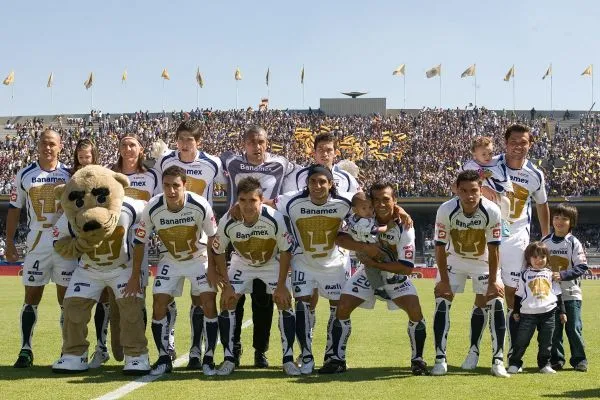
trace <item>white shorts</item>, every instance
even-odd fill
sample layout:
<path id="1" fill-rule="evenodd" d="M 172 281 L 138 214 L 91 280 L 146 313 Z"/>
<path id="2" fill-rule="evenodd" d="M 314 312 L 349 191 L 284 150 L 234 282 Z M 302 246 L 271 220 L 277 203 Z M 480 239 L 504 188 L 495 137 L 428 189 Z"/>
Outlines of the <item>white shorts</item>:
<path id="1" fill-rule="evenodd" d="M 102 293 L 106 287 L 111 287 L 116 299 L 124 298 L 122 294 L 131 276 L 132 271 L 132 267 L 124 268 L 117 268 L 106 271 L 101 271 L 89 268 L 78 267 L 74 272 L 67 290 L 65 297 L 79 297 L 99 301 Z M 143 294 L 139 293 L 137 296 L 142 298 Z"/>
<path id="2" fill-rule="evenodd" d="M 153 294 L 168 294 L 173 297 L 180 297 L 183 293 L 184 282 L 186 278 L 190 281 L 191 287 L 191 295 L 196 296 L 206 292 L 216 292 L 215 288 L 213 288 L 208 284 L 206 272 L 207 264 L 207 260 L 204 256 L 184 262 L 178 262 L 165 258 L 160 260 L 157 267 L 157 273 L 154 279 Z"/>
<path id="3" fill-rule="evenodd" d="M 252 293 L 253 283 L 253 279 L 258 279 L 264 282 L 266 286 L 266 292 L 269 294 L 273 294 L 273 292 L 277 286 L 279 274 L 279 263 L 276 263 L 259 267 L 252 267 L 250 266 L 232 262 L 228 270 L 229 281 L 233 288 L 236 294 Z M 286 282 L 287 289 L 291 290 L 291 283 L 289 275 Z"/>
<path id="4" fill-rule="evenodd" d="M 375 292 L 370 283 L 367 277 L 363 267 L 360 267 L 345 285 L 342 293 L 349 295 L 365 300 L 359 307 L 369 309 L 374 308 L 376 299 Z M 409 295 L 417 296 L 417 291 L 410 278 L 402 275 L 397 283 L 391 284 L 385 284 L 381 288 L 387 295 L 391 299 L 386 301 L 389 310 L 395 310 L 400 308 L 391 300 Z"/>
<path id="5" fill-rule="evenodd" d="M 510 237 L 503 238 L 499 251 L 500 255 L 500 261 L 501 277 L 505 286 L 516 288 L 518 283 L 519 276 L 523 266 L 524 260 L 524 252 L 529 242 L 529 236 L 526 230 L 516 233 L 511 233 Z"/>
<path id="6" fill-rule="evenodd" d="M 451 266 L 448 266 L 448 272 L 450 287 L 454 295 L 455 293 L 463 293 L 465 288 L 467 279 L 471 277 L 473 293 L 485 295 L 487 293 L 489 280 L 489 274 L 477 274 L 454 270 Z M 436 277 L 436 283 L 440 281 L 439 270 Z M 500 274 L 498 271 L 497 276 L 497 281 L 500 282 Z"/>
<path id="7" fill-rule="evenodd" d="M 29 233 L 28 238 L 29 247 L 23 263 L 22 278 L 22 283 L 26 286 L 43 286 L 49 283 L 50 279 L 59 286 L 68 287 L 72 275 L 78 264 L 78 260 L 70 260 L 64 258 L 54 251 L 52 230 L 48 231 L 33 231 Z"/>
<path id="8" fill-rule="evenodd" d="M 340 258 L 340 264 L 331 267 L 318 269 L 305 264 L 299 256 L 292 259 L 292 284 L 295 297 L 311 296 L 315 288 L 319 290 L 319 295 L 331 300 L 339 300 L 341 293 L 346 281 L 346 272 L 345 268 L 346 258 Z"/>

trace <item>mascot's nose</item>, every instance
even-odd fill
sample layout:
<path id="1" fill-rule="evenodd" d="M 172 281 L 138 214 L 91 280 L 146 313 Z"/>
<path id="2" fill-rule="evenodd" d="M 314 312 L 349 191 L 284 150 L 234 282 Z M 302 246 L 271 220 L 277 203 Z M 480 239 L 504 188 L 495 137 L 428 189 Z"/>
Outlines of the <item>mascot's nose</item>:
<path id="1" fill-rule="evenodd" d="M 84 223 L 83 230 L 85 232 L 93 231 L 93 230 L 101 228 L 101 227 L 100 223 L 94 220 Z"/>

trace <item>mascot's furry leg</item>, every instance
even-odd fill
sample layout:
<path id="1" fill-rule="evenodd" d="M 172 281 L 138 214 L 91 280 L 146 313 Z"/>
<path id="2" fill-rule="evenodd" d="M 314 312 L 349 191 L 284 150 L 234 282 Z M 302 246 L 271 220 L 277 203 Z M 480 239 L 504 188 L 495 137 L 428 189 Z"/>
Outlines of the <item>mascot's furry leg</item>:
<path id="1" fill-rule="evenodd" d="M 111 288 L 108 288 L 110 308 L 111 312 L 110 313 L 109 323 L 111 335 L 111 347 L 112 353 L 116 361 L 123 361 L 124 357 L 124 353 L 122 344 L 121 339 L 121 322 L 120 311 L 116 301 L 114 293 Z"/>
<path id="2" fill-rule="evenodd" d="M 143 298 L 135 297 L 127 297 L 116 300 L 120 313 L 121 334 L 120 339 L 125 356 L 125 364 L 123 372 L 127 375 L 142 375 L 147 374 L 150 370 L 150 366 L 148 354 L 147 339 L 145 333 L 145 327 L 143 319 L 143 311 L 145 306 L 145 302 Z"/>
<path id="3" fill-rule="evenodd" d="M 95 303 L 95 300 L 78 297 L 70 297 L 65 299 L 63 304 L 64 310 L 63 336 L 64 340 L 61 357 L 57 362 L 53 364 L 53 372 L 62 373 L 71 373 L 87 371 L 88 367 L 87 355 L 89 344 L 87 339 L 88 333 L 88 324 L 91 318 L 91 310 Z"/>

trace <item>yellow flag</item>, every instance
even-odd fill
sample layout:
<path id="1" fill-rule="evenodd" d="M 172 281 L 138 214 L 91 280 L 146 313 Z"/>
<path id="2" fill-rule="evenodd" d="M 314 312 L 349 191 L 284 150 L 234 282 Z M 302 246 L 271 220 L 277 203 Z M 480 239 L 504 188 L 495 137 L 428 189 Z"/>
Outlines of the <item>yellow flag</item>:
<path id="1" fill-rule="evenodd" d="M 6 85 L 10 85 L 14 83 L 14 78 L 15 76 L 14 71 L 11 71 L 7 77 L 3 80 L 3 84 Z"/>
<path id="2" fill-rule="evenodd" d="M 593 74 L 593 64 L 590 64 L 581 74 L 581 76 L 592 76 Z"/>
<path id="3" fill-rule="evenodd" d="M 552 76 L 552 64 L 550 64 L 547 70 L 542 78 L 543 80 L 547 77 Z"/>
<path id="4" fill-rule="evenodd" d="M 126 82 L 128 77 L 127 69 L 125 69 L 122 74 L 121 80 L 122 78 L 122 83 Z"/>
<path id="5" fill-rule="evenodd" d="M 235 72 L 235 73 L 234 77 L 236 81 L 242 80 L 242 74 L 239 68 L 240 67 L 238 67 Z"/>
<path id="6" fill-rule="evenodd" d="M 85 88 L 88 89 L 93 86 L 93 72 L 90 72 L 90 74 L 88 78 L 84 83 Z"/>
<path id="7" fill-rule="evenodd" d="M 275 153 L 278 153 L 282 151 L 284 147 L 283 146 L 283 145 L 276 143 L 271 143 L 271 151 Z"/>
<path id="8" fill-rule="evenodd" d="M 504 78 L 504 81 L 510 81 L 511 78 L 514 78 L 515 72 L 514 64 L 507 73 Z"/>
<path id="9" fill-rule="evenodd" d="M 402 64 L 396 68 L 393 72 L 392 74 L 394 75 L 405 76 L 405 64 Z"/>
<path id="10" fill-rule="evenodd" d="M 199 67 L 198 66 L 196 76 L 196 80 L 201 89 L 202 88 L 203 88 L 204 83 L 203 78 L 199 69 Z"/>
<path id="11" fill-rule="evenodd" d="M 51 75 L 50 73 L 47 83 L 47 88 L 51 88 L 53 84 L 53 74 L 51 71 Z"/>
<path id="12" fill-rule="evenodd" d="M 463 78 L 469 76 L 475 76 L 476 72 L 476 65 L 474 64 L 470 66 L 461 74 L 461 78 Z"/>
<path id="13" fill-rule="evenodd" d="M 165 79 L 166 80 L 170 80 L 170 76 L 166 68 L 164 68 L 161 74 L 161 77 Z"/>
<path id="14" fill-rule="evenodd" d="M 426 72 L 426 76 L 427 78 L 431 78 L 436 76 L 440 76 L 441 74 L 441 64 L 440 64 L 436 66 L 427 71 Z"/>

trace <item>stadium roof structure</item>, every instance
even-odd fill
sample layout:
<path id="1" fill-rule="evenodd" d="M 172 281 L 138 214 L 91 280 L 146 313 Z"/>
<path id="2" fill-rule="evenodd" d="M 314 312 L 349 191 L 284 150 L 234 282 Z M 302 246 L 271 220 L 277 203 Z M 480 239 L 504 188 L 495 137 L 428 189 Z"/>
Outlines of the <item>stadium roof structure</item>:
<path id="1" fill-rule="evenodd" d="M 369 92 L 364 92 L 353 91 L 349 92 L 341 92 L 341 94 L 348 96 L 352 98 L 356 98 L 363 95 L 367 94 Z"/>

